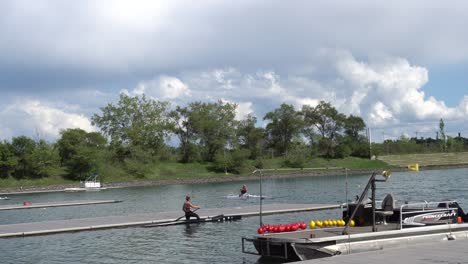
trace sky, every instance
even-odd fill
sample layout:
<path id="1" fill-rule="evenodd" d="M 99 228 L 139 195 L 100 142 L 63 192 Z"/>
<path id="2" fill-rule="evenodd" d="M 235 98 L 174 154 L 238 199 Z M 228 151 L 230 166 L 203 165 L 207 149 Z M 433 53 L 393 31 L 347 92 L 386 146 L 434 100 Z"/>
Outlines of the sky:
<path id="1" fill-rule="evenodd" d="M 188 1 L 58 0 L 54 1 L 0 0 L 0 140 L 7 140 L 21 135 L 51 141 L 58 140 L 62 129 L 79 128 L 89 131 L 98 131 L 91 123 L 91 116 L 110 103 L 116 103 L 121 92 L 130 95 L 145 95 L 152 99 L 171 102 L 172 107 L 184 106 L 193 101 L 213 102 L 221 100 L 238 104 L 237 119 L 252 114 L 257 117 L 259 126 L 264 126 L 263 116 L 283 103 L 292 104 L 298 111 L 304 105 L 314 106 L 322 100 L 329 102 L 342 113 L 362 116 L 371 131 L 373 141 L 380 142 L 384 139 L 396 139 L 403 135 L 435 138 L 440 119 L 444 119 L 447 136 L 468 135 L 468 1 L 366 1 L 273 1 L 254 0 L 220 1 Z"/>

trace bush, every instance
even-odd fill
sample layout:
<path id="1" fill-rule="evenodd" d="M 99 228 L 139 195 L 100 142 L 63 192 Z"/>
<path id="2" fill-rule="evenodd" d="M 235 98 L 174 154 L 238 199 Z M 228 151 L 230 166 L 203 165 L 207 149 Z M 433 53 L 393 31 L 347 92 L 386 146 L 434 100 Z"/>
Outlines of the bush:
<path id="1" fill-rule="evenodd" d="M 344 144 L 341 144 L 337 146 L 335 152 L 335 157 L 333 158 L 340 158 L 342 159 L 350 156 L 351 152 L 352 152 L 350 147 L 348 145 Z"/>
<path id="2" fill-rule="evenodd" d="M 307 156 L 308 151 L 307 149 L 300 147 L 302 148 L 298 148 L 290 150 L 286 156 L 284 161 L 282 165 L 284 166 L 282 167 L 295 168 L 304 168 L 307 162 L 307 160 L 308 154 Z"/>
<path id="3" fill-rule="evenodd" d="M 220 172 L 224 172 L 224 171 L 237 174 L 241 173 L 243 170 L 247 169 L 246 163 L 247 159 L 250 155 L 250 151 L 246 149 L 239 149 L 241 150 L 227 151 L 218 151 L 215 156 L 215 159 L 211 168 L 213 171 Z"/>

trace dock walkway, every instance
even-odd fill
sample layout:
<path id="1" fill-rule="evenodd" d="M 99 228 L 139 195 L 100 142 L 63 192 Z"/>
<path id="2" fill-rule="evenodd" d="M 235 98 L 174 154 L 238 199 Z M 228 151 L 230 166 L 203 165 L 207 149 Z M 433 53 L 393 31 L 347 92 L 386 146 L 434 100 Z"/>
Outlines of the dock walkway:
<path id="1" fill-rule="evenodd" d="M 0 211 L 8 210 L 29 209 L 43 208 L 54 207 L 73 206 L 86 205 L 102 204 L 111 203 L 118 203 L 123 201 L 117 200 L 84 200 L 82 201 L 76 201 L 62 202 L 40 203 L 36 203 L 25 205 L 20 205 L 16 204 L 10 205 L 4 205 L 0 206 Z"/>
<path id="2" fill-rule="evenodd" d="M 389 263 L 393 262 L 417 264 L 443 263 L 450 264 L 468 263 L 468 238 L 458 238 L 455 240 L 416 244 L 404 247 L 379 250 L 331 257 L 295 262 L 297 264 L 315 264 L 319 263 L 330 264 L 351 264 L 374 263 Z"/>
<path id="3" fill-rule="evenodd" d="M 182 216 L 183 212 L 179 211 L 165 212 L 125 216 L 111 216 L 91 218 L 74 219 L 27 223 L 0 225 L 0 238 L 19 237 L 25 236 L 40 235 L 69 232 L 84 231 L 135 226 L 141 226 L 151 224 L 169 222 L 173 221 Z M 339 204 L 267 204 L 263 205 L 262 214 L 266 215 L 301 212 L 334 209 L 340 208 Z M 223 214 L 225 216 L 236 216 L 247 217 L 259 215 L 259 205 L 248 206 L 225 208 L 202 208 L 197 213 L 202 217 L 214 216 Z"/>

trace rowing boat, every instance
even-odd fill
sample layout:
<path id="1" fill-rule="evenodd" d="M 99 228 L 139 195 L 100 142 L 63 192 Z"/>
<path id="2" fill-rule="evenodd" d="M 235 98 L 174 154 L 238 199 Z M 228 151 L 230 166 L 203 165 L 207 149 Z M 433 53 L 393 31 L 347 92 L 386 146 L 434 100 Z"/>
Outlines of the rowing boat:
<path id="1" fill-rule="evenodd" d="M 226 216 L 222 214 L 221 215 L 202 217 L 201 216 L 199 220 L 195 219 L 186 220 L 182 220 L 163 222 L 145 225 L 142 227 L 155 227 L 170 226 L 174 225 L 191 224 L 205 223 L 212 222 L 236 221 L 241 219 L 243 217 L 239 215 L 231 216 Z"/>

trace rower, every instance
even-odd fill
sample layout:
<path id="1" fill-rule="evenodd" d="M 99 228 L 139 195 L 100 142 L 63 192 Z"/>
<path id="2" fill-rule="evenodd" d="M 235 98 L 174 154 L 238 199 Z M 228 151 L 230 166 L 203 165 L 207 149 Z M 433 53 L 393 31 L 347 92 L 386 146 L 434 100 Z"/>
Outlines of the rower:
<path id="1" fill-rule="evenodd" d="M 200 208 L 200 206 L 192 204 L 191 202 L 191 198 L 190 196 L 186 196 L 186 200 L 183 205 L 182 209 L 185 213 L 185 217 L 187 221 L 190 220 L 190 217 L 196 217 L 198 221 L 199 219 L 200 221 L 200 217 L 190 209 L 194 208 L 196 209 Z"/>
<path id="2" fill-rule="evenodd" d="M 238 196 L 240 197 L 247 193 L 248 189 L 247 191 L 247 188 L 245 184 L 241 187 L 240 191 L 240 195 Z"/>

